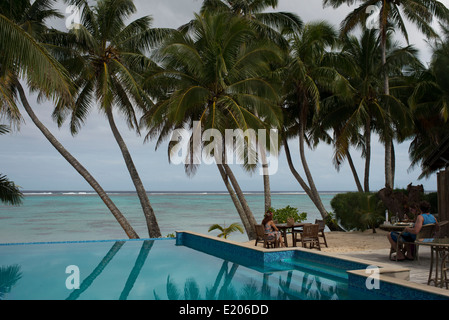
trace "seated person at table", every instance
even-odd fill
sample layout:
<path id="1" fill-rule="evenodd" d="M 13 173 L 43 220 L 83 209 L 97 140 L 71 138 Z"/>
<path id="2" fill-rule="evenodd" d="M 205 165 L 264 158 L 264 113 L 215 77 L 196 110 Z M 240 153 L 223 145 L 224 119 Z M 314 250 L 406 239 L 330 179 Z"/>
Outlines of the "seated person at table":
<path id="1" fill-rule="evenodd" d="M 406 227 L 403 231 L 401 236 L 402 241 L 407 242 L 414 242 L 423 225 L 438 223 L 436 219 L 430 212 L 430 204 L 426 201 L 422 201 L 419 205 L 419 210 L 417 214 L 416 220 L 413 227 Z M 406 260 L 413 260 L 412 251 L 409 244 L 406 244 L 406 247 L 404 248 L 404 252 L 400 250 L 396 252 L 398 261 Z M 391 232 L 387 237 L 393 249 L 396 249 L 396 244 L 398 240 L 399 234 L 398 232 Z M 403 253 L 406 252 L 406 255 Z"/>
<path id="2" fill-rule="evenodd" d="M 280 231 L 278 229 L 273 221 L 273 214 L 269 209 L 265 214 L 262 223 L 263 227 L 264 225 L 265 234 L 269 235 L 268 236 L 268 239 L 271 240 L 277 239 L 281 246 L 283 247 L 284 245 L 283 238 Z"/>

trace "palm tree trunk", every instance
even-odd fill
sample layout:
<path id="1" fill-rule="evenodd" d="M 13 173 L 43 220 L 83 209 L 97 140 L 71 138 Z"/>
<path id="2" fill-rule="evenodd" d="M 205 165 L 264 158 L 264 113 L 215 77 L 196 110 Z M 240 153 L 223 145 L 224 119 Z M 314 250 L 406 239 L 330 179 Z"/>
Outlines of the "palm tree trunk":
<path id="1" fill-rule="evenodd" d="M 369 183 L 370 166 L 371 154 L 371 119 L 367 118 L 365 125 L 365 167 L 364 186 L 364 190 L 366 193 L 370 192 Z"/>
<path id="2" fill-rule="evenodd" d="M 346 151 L 346 156 L 350 167 L 358 190 L 359 192 L 363 192 L 363 188 L 360 181 L 359 177 L 351 156 L 349 150 Z"/>
<path id="3" fill-rule="evenodd" d="M 293 175 L 296 179 L 300 185 L 312 201 L 318 210 L 319 210 L 319 203 L 318 203 L 316 198 L 312 191 L 304 180 L 297 171 L 294 166 L 292 161 L 291 156 L 290 150 L 286 139 L 284 137 L 284 147 L 289 167 Z M 320 213 L 321 215 L 321 210 Z"/>
<path id="4" fill-rule="evenodd" d="M 231 169 L 230 168 L 228 164 L 223 163 L 223 167 L 225 170 L 226 175 L 228 176 L 234 189 L 245 214 L 248 220 L 250 226 L 253 226 L 248 234 L 249 241 L 250 240 L 255 240 L 256 238 L 256 234 L 254 226 L 257 223 L 251 210 L 250 210 L 249 206 L 239 185 Z"/>
<path id="5" fill-rule="evenodd" d="M 266 158 L 266 154 L 265 149 L 261 148 L 261 154 L 262 164 L 263 174 L 264 194 L 264 204 L 265 212 L 267 212 L 271 207 L 271 193 L 270 182 L 268 166 Z"/>
<path id="6" fill-rule="evenodd" d="M 302 165 L 310 187 L 310 191 L 316 203 L 316 205 L 322 217 L 326 220 L 328 214 L 322 203 L 321 199 L 317 190 L 306 159 L 304 149 L 304 127 L 303 123 L 300 123 L 299 142 L 300 157 Z"/>
<path id="7" fill-rule="evenodd" d="M 294 166 L 291 157 L 291 155 L 287 140 L 284 137 L 284 147 L 286 154 L 287 161 L 289 166 L 290 170 L 295 178 L 306 193 L 311 199 L 314 203 L 316 205 L 315 201 L 310 189 L 306 183 L 297 171 Z"/>
<path id="8" fill-rule="evenodd" d="M 306 193 L 319 211 L 321 215 L 326 222 L 330 230 L 335 231 L 341 231 L 342 229 L 336 224 L 328 220 L 328 214 L 321 202 L 320 197 L 317 198 L 309 187 L 303 179 L 299 174 L 295 168 L 292 161 L 291 156 L 290 150 L 286 139 L 284 137 L 283 141 L 286 154 L 287 161 L 290 169 L 293 175 Z"/>
<path id="9" fill-rule="evenodd" d="M 27 113 L 33 122 L 48 140 L 55 148 L 90 185 L 97 193 L 116 219 L 127 235 L 131 239 L 135 239 L 140 238 L 129 223 L 107 194 L 98 183 L 84 167 L 71 155 L 53 135 L 42 123 L 37 117 L 29 104 L 23 88 L 18 81 L 16 85 L 18 91 L 23 105 Z"/>
<path id="10" fill-rule="evenodd" d="M 261 140 L 259 136 L 257 140 L 262 166 L 263 179 L 264 189 L 264 209 L 266 213 L 271 207 L 271 193 L 270 182 L 269 173 L 266 154 L 266 145 L 261 144 Z M 255 116 L 259 118 L 257 110 L 255 111 Z M 266 138 L 262 140 L 266 142 Z"/>
<path id="11" fill-rule="evenodd" d="M 222 165 L 217 163 L 217 166 L 224 183 L 240 217 L 241 220 L 246 231 L 248 238 L 250 237 L 250 233 L 253 231 L 254 227 L 250 224 L 248 219 L 232 187 L 229 182 L 228 176 L 226 174 L 225 170 Z M 248 239 L 251 240 L 253 239 Z"/>
<path id="12" fill-rule="evenodd" d="M 392 167 L 392 157 L 391 153 L 392 149 L 392 140 L 389 132 L 386 132 L 385 137 L 385 186 L 388 187 L 393 188 Z M 387 18 L 383 19 L 380 27 L 381 29 L 381 51 L 382 65 L 384 69 L 386 62 L 386 37 L 387 39 L 386 30 L 386 19 Z M 388 75 L 385 70 L 384 78 L 384 93 L 386 96 L 390 94 L 389 85 L 389 79 Z M 387 113 L 389 112 L 388 104 L 386 107 Z M 388 129 L 385 130 L 388 131 Z"/>
<path id="13" fill-rule="evenodd" d="M 157 222 L 155 214 L 138 173 L 128 149 L 115 124 L 111 108 L 106 108 L 106 112 L 111 129 L 124 158 L 125 162 L 133 183 L 135 187 L 143 210 L 147 225 L 149 236 L 151 238 L 157 238 L 161 237 L 161 233 Z"/>
<path id="14" fill-rule="evenodd" d="M 394 188 L 395 178 L 395 169 L 396 171 L 395 162 L 395 151 L 394 144 L 392 141 L 391 146 L 391 179 L 392 185 Z"/>

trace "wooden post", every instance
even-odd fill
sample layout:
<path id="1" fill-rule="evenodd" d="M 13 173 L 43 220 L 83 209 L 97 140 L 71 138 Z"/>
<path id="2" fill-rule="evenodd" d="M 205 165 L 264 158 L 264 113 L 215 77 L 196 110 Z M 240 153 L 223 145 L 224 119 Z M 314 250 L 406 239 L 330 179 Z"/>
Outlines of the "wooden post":
<path id="1" fill-rule="evenodd" d="M 442 170 L 437 173 L 437 177 L 438 199 L 438 220 L 441 221 L 449 220 L 449 170 Z M 441 230 L 440 236 L 449 236 L 449 229 L 447 225 Z"/>

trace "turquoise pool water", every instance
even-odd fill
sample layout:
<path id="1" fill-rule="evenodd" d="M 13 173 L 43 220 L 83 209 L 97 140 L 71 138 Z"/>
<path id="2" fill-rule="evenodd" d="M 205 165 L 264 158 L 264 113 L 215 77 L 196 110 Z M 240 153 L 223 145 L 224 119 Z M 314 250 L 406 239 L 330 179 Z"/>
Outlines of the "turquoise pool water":
<path id="1" fill-rule="evenodd" d="M 162 240 L 77 242 L 42 244 L 0 245 L 0 294 L 2 299 L 21 300 L 105 299 L 190 300 L 227 300 L 312 299 L 316 300 L 341 299 L 373 299 L 382 297 L 362 294 L 348 290 L 347 278 L 345 270 L 296 259 L 282 259 L 263 266 L 248 259 L 244 265 L 204 253 L 182 245 L 177 245 L 174 239 Z M 72 289 L 79 282 L 79 289 Z"/>
<path id="2" fill-rule="evenodd" d="M 0 244 L 0 299 L 13 300 L 361 300 L 416 299 L 442 299 L 420 291 L 412 291 L 392 285 L 382 285 L 382 290 L 365 290 L 364 281 L 349 275 L 346 271 L 366 268 L 364 264 L 350 262 L 331 257 L 325 258 L 308 251 L 278 251 L 264 252 L 186 233 L 178 233 L 176 239 L 67 242 L 21 244 Z"/>

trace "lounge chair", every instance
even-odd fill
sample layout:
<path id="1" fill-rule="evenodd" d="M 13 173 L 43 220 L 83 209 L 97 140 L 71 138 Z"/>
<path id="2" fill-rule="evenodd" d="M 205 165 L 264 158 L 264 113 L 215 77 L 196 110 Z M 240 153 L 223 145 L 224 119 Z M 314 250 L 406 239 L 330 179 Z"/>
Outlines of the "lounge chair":
<path id="1" fill-rule="evenodd" d="M 256 236 L 256 240 L 255 245 L 256 247 L 259 242 L 263 242 L 263 244 L 264 248 L 268 248 L 272 247 L 275 248 L 279 247 L 279 242 L 276 238 L 274 239 L 268 239 L 268 234 L 266 234 L 263 225 L 259 224 L 255 224 Z"/>

